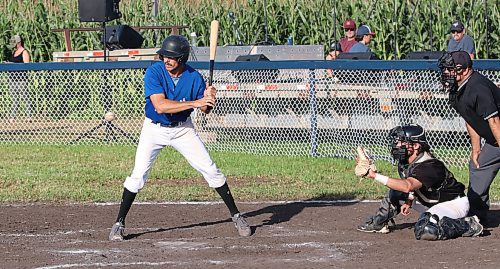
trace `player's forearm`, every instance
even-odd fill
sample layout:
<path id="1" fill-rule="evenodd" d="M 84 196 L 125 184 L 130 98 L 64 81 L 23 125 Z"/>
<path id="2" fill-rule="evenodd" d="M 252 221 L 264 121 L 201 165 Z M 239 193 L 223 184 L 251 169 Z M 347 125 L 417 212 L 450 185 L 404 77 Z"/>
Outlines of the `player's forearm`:
<path id="1" fill-rule="evenodd" d="M 386 186 L 390 188 L 391 189 L 402 192 L 407 193 L 411 191 L 413 191 L 412 185 L 407 181 L 409 180 L 401 179 L 389 178 L 389 179 Z"/>
<path id="2" fill-rule="evenodd" d="M 488 119 L 488 123 L 491 130 L 494 136 L 498 147 L 500 144 L 500 118 L 499 116 L 495 116 Z"/>
<path id="3" fill-rule="evenodd" d="M 189 101 L 181 102 L 164 99 L 159 103 L 155 105 L 154 105 L 156 112 L 161 114 L 168 113 L 176 113 L 184 111 L 190 109 L 195 108 L 195 101 Z"/>
<path id="4" fill-rule="evenodd" d="M 377 173 L 370 171 L 368 175 L 368 177 L 375 179 L 378 182 L 386 186 L 391 189 L 407 193 L 414 190 L 414 188 L 409 180 L 403 179 L 390 178 L 390 177 Z"/>

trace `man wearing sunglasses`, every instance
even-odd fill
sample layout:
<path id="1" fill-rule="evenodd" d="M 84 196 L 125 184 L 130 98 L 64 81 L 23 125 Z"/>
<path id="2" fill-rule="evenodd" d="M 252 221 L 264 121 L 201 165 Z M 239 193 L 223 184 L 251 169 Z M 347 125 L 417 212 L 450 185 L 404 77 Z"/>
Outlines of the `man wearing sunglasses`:
<path id="1" fill-rule="evenodd" d="M 341 52 L 349 52 L 352 46 L 357 43 L 355 39 L 356 29 L 356 23 L 351 19 L 347 19 L 346 21 L 345 19 L 343 26 L 345 33 L 345 37 L 340 39 L 339 44 L 340 42 L 340 46 Z"/>
<path id="2" fill-rule="evenodd" d="M 474 59 L 476 54 L 474 41 L 473 38 L 465 34 L 465 27 L 461 21 L 457 20 L 452 23 L 449 30 L 451 37 L 449 41 L 447 50 L 448 52 L 459 51 L 464 51 L 469 53 L 471 59 Z"/>

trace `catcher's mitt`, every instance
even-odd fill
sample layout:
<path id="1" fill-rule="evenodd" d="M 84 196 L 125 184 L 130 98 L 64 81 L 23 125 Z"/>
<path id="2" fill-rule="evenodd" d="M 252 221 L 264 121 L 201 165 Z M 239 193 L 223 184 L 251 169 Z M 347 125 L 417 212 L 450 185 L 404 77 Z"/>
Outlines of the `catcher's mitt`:
<path id="1" fill-rule="evenodd" d="M 356 150 L 357 155 L 356 160 L 355 172 L 356 176 L 360 176 L 361 177 L 365 176 L 368 174 L 369 170 L 377 171 L 377 169 L 372 158 L 369 154 L 368 150 L 363 147 L 363 146 L 359 145 Z"/>

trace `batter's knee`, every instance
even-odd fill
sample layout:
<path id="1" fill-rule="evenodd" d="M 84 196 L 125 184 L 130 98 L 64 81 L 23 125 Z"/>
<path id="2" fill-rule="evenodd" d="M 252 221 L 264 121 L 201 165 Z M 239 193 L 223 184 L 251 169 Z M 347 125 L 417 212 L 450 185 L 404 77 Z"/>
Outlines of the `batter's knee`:
<path id="1" fill-rule="evenodd" d="M 226 178 L 221 172 L 221 174 L 210 178 L 210 179 L 205 178 L 209 185 L 209 187 L 213 188 L 217 188 L 223 186 L 226 182 Z"/>
<path id="2" fill-rule="evenodd" d="M 425 240 L 432 241 L 439 240 L 439 233 L 440 235 L 438 223 L 439 220 L 437 216 L 432 214 L 428 212 L 424 212 L 417 221 L 414 228 L 415 238 L 418 240 Z"/>
<path id="3" fill-rule="evenodd" d="M 203 173 L 202 173 L 204 178 L 207 182 L 210 188 L 216 188 L 220 187 L 226 183 L 226 178 L 224 174 L 214 165 L 212 165 L 209 170 Z"/>
<path id="4" fill-rule="evenodd" d="M 140 178 L 127 177 L 123 185 L 128 190 L 133 193 L 137 193 L 143 188 L 145 181 L 144 179 Z"/>

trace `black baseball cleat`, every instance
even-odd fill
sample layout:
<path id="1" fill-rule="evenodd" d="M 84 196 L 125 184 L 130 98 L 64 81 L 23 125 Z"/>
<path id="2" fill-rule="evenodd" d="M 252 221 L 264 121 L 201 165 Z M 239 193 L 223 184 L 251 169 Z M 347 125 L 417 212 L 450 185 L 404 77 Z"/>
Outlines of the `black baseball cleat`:
<path id="1" fill-rule="evenodd" d="M 359 225 L 357 228 L 358 231 L 370 233 L 379 233 L 386 234 L 390 232 L 390 231 L 387 221 L 386 223 L 378 224 L 374 221 L 375 217 L 371 217 L 364 223 Z"/>
<path id="2" fill-rule="evenodd" d="M 246 237 L 251 235 L 251 230 L 250 226 L 242 214 L 238 213 L 239 214 L 235 214 L 232 218 L 232 220 L 234 224 L 236 229 L 237 229 L 240 236 Z"/>
<path id="3" fill-rule="evenodd" d="M 480 236 L 482 233 L 484 228 L 483 227 L 480 223 L 478 218 L 477 216 L 473 216 L 471 217 L 465 217 L 465 221 L 469 224 L 469 230 L 462 236 L 472 236 L 470 237 Z"/>

